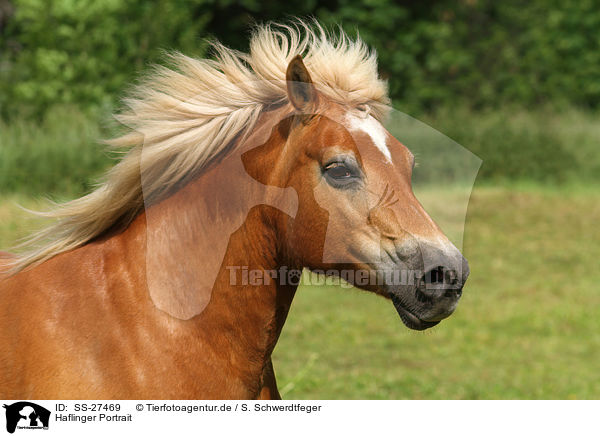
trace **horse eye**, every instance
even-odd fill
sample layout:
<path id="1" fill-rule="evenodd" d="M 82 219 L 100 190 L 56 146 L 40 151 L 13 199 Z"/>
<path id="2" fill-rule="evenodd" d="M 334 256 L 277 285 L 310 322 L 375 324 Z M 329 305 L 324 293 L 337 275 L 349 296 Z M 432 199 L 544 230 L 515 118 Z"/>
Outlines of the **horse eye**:
<path id="1" fill-rule="evenodd" d="M 353 177 L 352 171 L 342 163 L 334 163 L 326 167 L 327 174 L 331 177 L 338 179 L 343 179 Z"/>
<path id="2" fill-rule="evenodd" d="M 360 171 L 351 164 L 340 162 L 334 162 L 324 166 L 324 175 L 329 184 L 335 188 L 341 189 L 344 188 L 349 188 L 355 186 L 360 180 Z"/>

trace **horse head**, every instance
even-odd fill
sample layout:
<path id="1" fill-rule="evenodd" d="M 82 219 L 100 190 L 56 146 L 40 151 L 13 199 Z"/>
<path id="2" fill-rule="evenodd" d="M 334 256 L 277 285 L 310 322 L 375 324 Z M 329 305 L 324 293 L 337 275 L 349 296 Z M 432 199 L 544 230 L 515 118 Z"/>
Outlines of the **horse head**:
<path id="1" fill-rule="evenodd" d="M 427 213 L 414 195 L 411 184 L 411 177 L 415 159 L 410 150 L 392 136 L 377 119 L 362 108 L 350 107 L 333 102 L 318 92 L 301 57 L 297 56 L 290 63 L 287 70 L 287 87 L 292 113 L 278 124 L 270 138 L 262 145 L 243 154 L 244 167 L 253 178 L 267 185 L 293 189 L 297 194 L 297 215 L 279 214 L 271 220 L 284 247 L 288 263 L 301 266 L 317 272 L 334 272 L 355 286 L 390 298 L 404 323 L 410 328 L 420 330 L 432 327 L 455 311 L 469 272 L 468 262 Z"/>

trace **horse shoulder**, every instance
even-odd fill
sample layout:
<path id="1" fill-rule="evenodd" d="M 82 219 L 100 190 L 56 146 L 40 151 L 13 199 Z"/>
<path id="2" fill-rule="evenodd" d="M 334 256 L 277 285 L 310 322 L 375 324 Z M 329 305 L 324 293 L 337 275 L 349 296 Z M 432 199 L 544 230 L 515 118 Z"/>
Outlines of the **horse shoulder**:
<path id="1" fill-rule="evenodd" d="M 1 374 L 11 374 L 19 380 L 14 389 L 23 390 L 17 392 L 10 388 L 4 393 L 0 388 L 0 397 L 26 396 L 39 397 L 57 397 L 64 393 L 71 395 L 77 394 L 79 375 L 83 369 L 82 362 L 96 360 L 95 349 L 89 342 L 104 344 L 109 348 L 115 343 L 111 329 L 106 329 L 107 305 L 115 299 L 107 298 L 110 291 L 105 284 L 112 279 L 106 277 L 106 260 L 104 243 L 87 245 L 58 255 L 41 264 L 0 280 L 0 328 L 3 332 L 0 338 L 0 356 L 11 356 L 5 359 L 0 358 L 0 384 L 12 382 Z M 90 374 L 85 392 L 98 394 L 104 374 Z M 46 373 L 57 374 L 51 381 L 44 378 Z M 2 259 L 9 258 L 6 253 L 2 253 Z M 18 368 L 27 368 L 25 374 Z"/>

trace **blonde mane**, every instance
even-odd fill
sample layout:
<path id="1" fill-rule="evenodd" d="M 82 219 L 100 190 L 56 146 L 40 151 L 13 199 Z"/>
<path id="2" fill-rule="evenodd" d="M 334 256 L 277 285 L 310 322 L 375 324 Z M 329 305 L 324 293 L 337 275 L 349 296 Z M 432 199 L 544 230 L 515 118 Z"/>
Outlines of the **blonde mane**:
<path id="1" fill-rule="evenodd" d="M 228 152 L 234 140 L 252 130 L 261 112 L 270 106 L 287 103 L 285 75 L 288 63 L 296 54 L 301 54 L 318 90 L 333 101 L 350 106 L 367 106 L 376 118 L 381 118 L 386 111 L 388 100 L 386 83 L 378 77 L 376 55 L 359 39 L 352 40 L 340 30 L 338 36 L 331 36 L 317 23 L 309 24 L 299 21 L 291 25 L 270 24 L 256 27 L 251 37 L 249 54 L 238 52 L 214 42 L 215 59 L 193 59 L 178 53 L 170 55 L 171 67 L 155 67 L 149 77 L 124 100 L 126 110 L 115 118 L 130 129 L 128 133 L 107 142 L 112 146 L 126 152 L 123 159 L 108 171 L 101 184 L 91 193 L 39 214 L 57 221 L 35 234 L 18 248 L 26 250 L 11 262 L 12 273 L 36 265 L 60 253 L 80 247 L 116 225 L 127 226 L 151 202 L 159 199 L 198 174 L 220 155 Z"/>

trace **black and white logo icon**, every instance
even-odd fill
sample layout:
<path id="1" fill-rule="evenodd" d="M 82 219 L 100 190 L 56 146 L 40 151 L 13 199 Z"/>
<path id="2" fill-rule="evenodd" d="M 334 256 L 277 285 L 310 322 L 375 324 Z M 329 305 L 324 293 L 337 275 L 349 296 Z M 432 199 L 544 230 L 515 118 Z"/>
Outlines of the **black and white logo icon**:
<path id="1" fill-rule="evenodd" d="M 31 402 L 22 401 L 7 405 L 2 405 L 6 410 L 6 430 L 10 433 L 14 433 L 16 429 L 48 429 L 50 415 L 50 411 L 43 407 Z"/>

